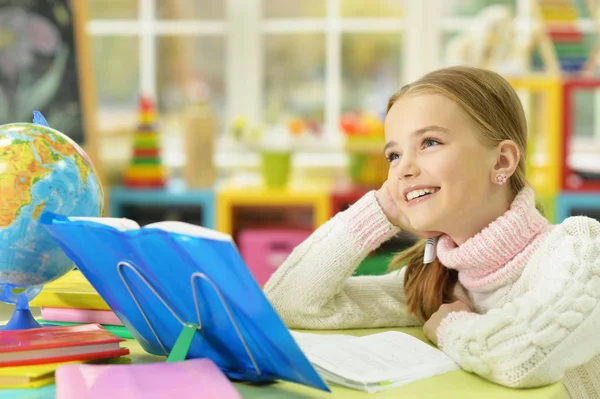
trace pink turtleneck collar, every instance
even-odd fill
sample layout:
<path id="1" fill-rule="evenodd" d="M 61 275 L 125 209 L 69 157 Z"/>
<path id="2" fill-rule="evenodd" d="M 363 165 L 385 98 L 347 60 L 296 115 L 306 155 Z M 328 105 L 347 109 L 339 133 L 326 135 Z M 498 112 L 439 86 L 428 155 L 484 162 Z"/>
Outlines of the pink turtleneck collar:
<path id="1" fill-rule="evenodd" d="M 535 206 L 535 198 L 533 190 L 525 187 L 515 198 L 508 211 L 490 224 L 480 232 L 458 247 L 448 235 L 441 236 L 437 245 L 437 256 L 446 267 L 458 270 L 460 283 L 468 290 L 483 292 L 494 290 L 504 285 L 515 281 L 521 274 L 527 262 L 553 227 L 539 212 Z"/>

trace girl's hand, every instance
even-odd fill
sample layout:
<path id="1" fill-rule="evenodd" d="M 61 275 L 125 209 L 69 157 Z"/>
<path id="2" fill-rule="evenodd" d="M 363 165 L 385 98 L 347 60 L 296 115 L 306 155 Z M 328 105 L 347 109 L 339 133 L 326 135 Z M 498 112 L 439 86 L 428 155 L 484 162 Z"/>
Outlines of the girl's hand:
<path id="1" fill-rule="evenodd" d="M 399 227 L 405 226 L 409 224 L 407 219 L 401 211 L 398 203 L 394 199 L 390 191 L 390 186 L 387 179 L 383 184 L 381 188 L 376 192 L 376 197 L 378 202 L 380 206 L 390 223 Z"/>
<path id="2" fill-rule="evenodd" d="M 406 216 L 402 211 L 398 203 L 394 198 L 390 190 L 390 185 L 389 180 L 386 180 L 380 189 L 377 190 L 376 194 L 376 198 L 380 206 L 390 223 L 402 229 L 401 230 L 410 232 L 416 236 L 424 239 L 437 236 L 441 234 L 440 232 L 426 231 L 424 232 L 415 230 L 410 224 L 410 222 Z"/>
<path id="3" fill-rule="evenodd" d="M 423 329 L 424 335 L 432 342 L 437 346 L 437 331 L 440 325 L 442 320 L 451 312 L 463 311 L 471 312 L 472 311 L 469 305 L 462 301 L 456 301 L 450 304 L 442 304 L 438 310 L 438 311 L 433 314 L 428 321 L 424 324 Z"/>

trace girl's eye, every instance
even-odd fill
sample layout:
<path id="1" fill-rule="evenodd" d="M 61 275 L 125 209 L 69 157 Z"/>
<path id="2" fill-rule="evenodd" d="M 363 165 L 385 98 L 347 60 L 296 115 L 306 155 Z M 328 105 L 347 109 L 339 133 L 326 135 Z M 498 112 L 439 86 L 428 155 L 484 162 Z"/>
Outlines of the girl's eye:
<path id="1" fill-rule="evenodd" d="M 400 158 L 400 155 L 396 153 L 390 153 L 386 158 L 389 163 L 390 163 Z"/>
<path id="2" fill-rule="evenodd" d="M 425 139 L 423 142 L 423 147 L 425 147 L 425 148 L 441 144 L 440 142 L 434 139 Z"/>

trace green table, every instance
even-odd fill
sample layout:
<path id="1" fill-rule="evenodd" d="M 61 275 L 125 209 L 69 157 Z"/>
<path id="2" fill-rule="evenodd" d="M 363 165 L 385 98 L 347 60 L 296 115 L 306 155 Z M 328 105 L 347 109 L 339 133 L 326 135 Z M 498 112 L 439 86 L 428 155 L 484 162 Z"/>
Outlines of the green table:
<path id="1" fill-rule="evenodd" d="M 562 383 L 557 383 L 546 387 L 531 389 L 513 389 L 500 386 L 490 382 L 478 376 L 461 370 L 451 372 L 374 394 L 333 386 L 331 394 L 288 382 L 279 382 L 259 386 L 243 383 L 234 384 L 244 398 L 308 399 L 325 398 L 331 398 L 358 399 L 362 398 L 381 399 L 393 398 L 446 399 L 561 399 L 565 397 Z M 55 399 L 55 390 L 53 385 L 38 389 L 0 390 L 0 399 Z M 121 345 L 130 348 L 132 363 L 140 363 L 161 362 L 166 358 L 146 353 L 136 340 L 127 340 Z M 390 329 L 373 329 L 369 330 L 356 330 L 336 331 L 334 332 L 359 336 L 385 331 Z M 406 332 L 426 342 L 421 328 L 404 328 L 394 330 Z M 329 333 L 327 330 L 319 333 Z"/>
<path id="2" fill-rule="evenodd" d="M 333 394 L 330 394 L 296 384 L 284 382 L 279 382 L 266 386 L 259 387 L 246 384 L 236 383 L 235 386 L 244 398 L 281 398 L 298 399 L 331 398 L 358 399 L 362 398 L 381 399 L 393 398 L 446 399 L 543 399 L 561 399 L 565 397 L 563 383 L 558 383 L 541 388 L 529 389 L 514 389 L 503 387 L 488 381 L 476 375 L 461 370 L 457 370 L 413 383 L 373 394 L 335 386 L 331 386 Z M 336 331 L 331 333 L 339 333 L 360 336 L 385 331 L 393 330 L 405 332 L 427 342 L 421 328 L 403 328 L 401 329 L 380 329 Z"/>
<path id="3" fill-rule="evenodd" d="M 323 392 L 296 384 L 284 382 L 279 382 L 263 386 L 255 386 L 250 384 L 238 383 L 234 384 L 244 398 L 310 399 L 317 398 L 343 398 L 348 399 L 371 398 L 381 399 L 394 398 L 449 399 L 453 398 L 462 399 L 561 399 L 565 397 L 562 383 L 558 383 L 545 387 L 533 389 L 513 389 L 500 386 L 490 382 L 476 375 L 459 370 L 378 393 L 372 394 L 336 386 L 332 386 L 332 394 Z M 133 362 L 137 363 L 157 361 L 163 361 L 164 358 L 150 355 L 144 352 L 136 341 L 129 340 L 123 344 L 130 348 Z M 360 336 L 388 330 L 390 329 L 363 330 L 334 331 L 340 333 Z M 421 328 L 404 328 L 395 330 L 406 332 L 426 342 Z"/>

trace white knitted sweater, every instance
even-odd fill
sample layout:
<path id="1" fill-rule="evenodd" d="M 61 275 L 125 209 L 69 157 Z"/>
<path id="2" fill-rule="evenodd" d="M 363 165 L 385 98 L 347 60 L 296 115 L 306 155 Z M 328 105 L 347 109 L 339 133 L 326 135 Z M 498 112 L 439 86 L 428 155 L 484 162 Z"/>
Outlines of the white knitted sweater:
<path id="1" fill-rule="evenodd" d="M 459 272 L 459 290 L 465 289 L 475 312 L 454 312 L 445 317 L 438 330 L 438 345 L 464 369 L 500 384 L 511 387 L 536 387 L 563 380 L 568 396 L 574 399 L 600 398 L 600 230 L 600 223 L 587 217 L 571 217 L 556 227 L 540 225 L 530 191 L 518 196 L 520 202 L 481 233 L 459 247 L 451 250 L 438 243 L 438 257 L 447 261 L 465 248 L 478 248 L 469 242 L 492 245 L 489 238 L 511 225 L 537 226 L 526 240 L 521 234 L 522 245 L 507 250 L 521 249 L 504 265 L 518 271 L 507 273 L 501 267 L 485 272 L 484 280 L 493 275 L 502 276 L 485 285 L 473 283 L 474 269 L 464 270 L 458 265 L 453 265 Z M 265 286 L 265 293 L 289 328 L 334 329 L 416 326 L 422 323 L 406 311 L 403 294 L 404 268 L 382 276 L 352 276 L 361 261 L 382 243 L 398 233 L 398 229 L 389 223 L 376 201 L 374 192 L 370 192 L 345 211 L 340 213 L 319 228 L 290 255 Z M 496 237 L 505 246 L 506 237 Z"/>

